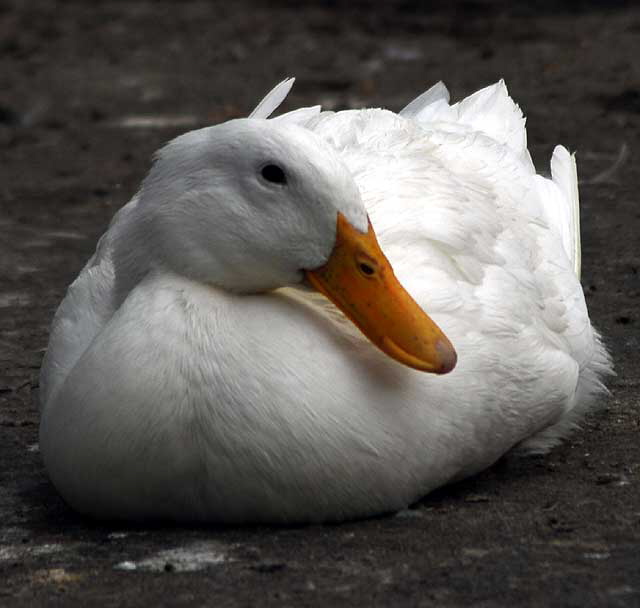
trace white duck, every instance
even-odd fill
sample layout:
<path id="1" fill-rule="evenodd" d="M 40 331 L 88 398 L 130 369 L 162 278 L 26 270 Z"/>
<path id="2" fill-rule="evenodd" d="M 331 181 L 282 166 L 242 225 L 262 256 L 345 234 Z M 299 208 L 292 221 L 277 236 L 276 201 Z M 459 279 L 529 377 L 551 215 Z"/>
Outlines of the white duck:
<path id="1" fill-rule="evenodd" d="M 603 390 L 601 377 L 610 371 L 610 359 L 590 324 L 580 283 L 578 197 L 575 161 L 562 146 L 554 149 L 550 180 L 536 174 L 528 152 L 523 117 L 501 81 L 450 107 L 447 89 L 440 82 L 397 114 L 379 108 L 331 113 L 308 107 L 266 121 L 288 92 L 293 80 L 277 85 L 250 117 L 187 133 L 162 148 L 136 196 L 117 215 L 57 311 L 41 374 L 42 410 L 40 445 L 46 467 L 60 494 L 78 511 L 100 517 L 230 522 L 295 522 L 341 520 L 401 509 L 438 486 L 483 470 L 512 447 L 544 452 L 570 430 Z M 377 245 L 367 215 L 399 280 Z M 309 285 L 332 299 L 356 325 Z"/>

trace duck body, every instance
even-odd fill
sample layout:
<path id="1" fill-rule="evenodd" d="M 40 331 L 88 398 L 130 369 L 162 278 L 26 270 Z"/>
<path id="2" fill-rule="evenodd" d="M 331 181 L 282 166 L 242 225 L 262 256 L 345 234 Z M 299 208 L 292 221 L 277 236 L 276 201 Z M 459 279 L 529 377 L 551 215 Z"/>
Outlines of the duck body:
<path id="1" fill-rule="evenodd" d="M 143 220 L 147 184 L 115 217 L 94 255 L 71 287 L 56 316 L 41 376 L 43 399 L 40 441 L 45 465 L 57 489 L 74 508 L 97 517 L 222 522 L 291 522 L 336 521 L 402 509 L 439 486 L 483 470 L 512 448 L 544 452 L 564 437 L 604 390 L 600 379 L 611 370 L 609 358 L 590 322 L 579 280 L 579 234 L 575 161 L 563 147 L 553 151 L 551 180 L 537 175 L 528 155 L 523 117 L 500 82 L 452 106 L 443 85 L 437 85 L 398 114 L 376 109 L 332 113 L 309 107 L 268 121 L 255 115 L 248 123 L 308 132 L 337 157 L 349 175 L 335 178 L 360 197 L 385 253 L 404 287 L 445 333 L 458 352 L 457 366 L 448 375 L 430 375 L 399 364 L 372 346 L 326 298 L 284 280 L 246 291 L 206 281 L 171 264 L 144 261 L 161 257 L 145 245 L 155 224 Z M 212 247 L 232 229 L 232 223 L 211 234 Z M 225 273 L 261 262 L 223 263 Z M 356 208 L 346 207 L 354 226 L 363 221 Z M 175 179 L 172 187 L 188 192 L 188 181 Z M 166 171 L 171 157 L 156 162 L 157 171 Z M 261 111 L 278 104 L 268 96 Z M 292 250 L 305 247 L 303 236 Z"/>

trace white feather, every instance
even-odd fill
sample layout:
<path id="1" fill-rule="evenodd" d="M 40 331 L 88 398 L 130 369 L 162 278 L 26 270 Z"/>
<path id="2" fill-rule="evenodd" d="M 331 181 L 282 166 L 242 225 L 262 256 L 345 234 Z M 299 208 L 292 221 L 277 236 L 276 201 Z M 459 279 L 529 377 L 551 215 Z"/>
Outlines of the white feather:
<path id="1" fill-rule="evenodd" d="M 576 275 L 579 279 L 581 275 L 581 252 L 579 200 L 577 170 L 575 159 L 575 155 L 570 155 L 564 146 L 557 146 L 554 150 L 551 161 L 551 172 L 553 181 L 558 185 L 562 192 L 561 204 L 565 207 L 564 221 L 560 220 L 558 224 L 561 228 L 562 237 L 566 252 L 573 264 Z"/>
<path id="2" fill-rule="evenodd" d="M 251 113 L 248 117 L 252 118 L 268 118 L 282 103 L 289 93 L 295 81 L 295 78 L 287 78 L 279 83 L 265 96 Z"/>
<path id="3" fill-rule="evenodd" d="M 321 110 L 321 106 L 317 105 L 318 106 L 307 107 L 296 109 L 271 119 L 273 121 L 279 124 L 295 124 L 301 126 L 307 126 L 309 122 L 320 114 Z"/>
<path id="4" fill-rule="evenodd" d="M 442 101 L 448 105 L 450 98 L 449 92 L 446 86 L 440 81 L 431 87 L 411 102 L 400 111 L 399 115 L 409 119 L 417 119 L 421 112 L 434 103 Z"/>

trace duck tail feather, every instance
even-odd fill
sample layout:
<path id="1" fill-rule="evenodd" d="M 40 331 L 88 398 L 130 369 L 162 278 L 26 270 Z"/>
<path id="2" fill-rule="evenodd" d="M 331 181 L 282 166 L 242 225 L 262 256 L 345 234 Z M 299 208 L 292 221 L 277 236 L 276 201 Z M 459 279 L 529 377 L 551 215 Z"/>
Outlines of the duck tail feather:
<path id="1" fill-rule="evenodd" d="M 422 111 L 429 106 L 435 103 L 444 101 L 445 104 L 449 105 L 450 96 L 449 91 L 442 81 L 439 81 L 404 107 L 398 114 L 408 119 L 418 119 Z"/>
<path id="2" fill-rule="evenodd" d="M 458 121 L 488 135 L 497 141 L 507 146 L 525 163 L 533 170 L 533 166 L 527 148 L 526 120 L 520 108 L 509 95 L 505 82 L 501 79 L 494 84 L 479 90 L 452 107 L 457 111 Z"/>
<path id="3" fill-rule="evenodd" d="M 567 219 L 567 224 L 563 231 L 563 241 L 567 254 L 573 265 L 576 276 L 580 279 L 581 273 L 581 251 L 579 199 L 577 170 L 575 154 L 570 154 L 565 147 L 559 145 L 554 148 L 551 160 L 551 168 L 552 180 L 562 192 L 564 201 L 568 211 L 564 214 Z"/>
<path id="4" fill-rule="evenodd" d="M 293 124 L 304 127 L 314 118 L 318 116 L 321 112 L 321 105 L 315 105 L 317 106 L 305 107 L 296 109 L 271 119 L 274 122 L 280 124 Z"/>
<path id="5" fill-rule="evenodd" d="M 251 113 L 248 118 L 268 118 L 282 103 L 289 93 L 296 79 L 292 77 L 291 78 L 287 78 L 279 83 L 265 96 Z"/>

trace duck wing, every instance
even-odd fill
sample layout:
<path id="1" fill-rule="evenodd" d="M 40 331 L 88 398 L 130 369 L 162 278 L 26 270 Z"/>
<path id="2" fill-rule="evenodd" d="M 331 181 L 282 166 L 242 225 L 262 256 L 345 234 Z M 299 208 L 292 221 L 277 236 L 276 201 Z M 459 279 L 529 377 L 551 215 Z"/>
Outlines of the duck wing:
<path id="1" fill-rule="evenodd" d="M 113 238 L 125 224 L 129 215 L 138 203 L 135 196 L 131 201 L 117 212 L 106 231 L 97 244 L 96 251 L 70 286 L 53 319 L 48 348 L 43 360 L 40 375 L 40 406 L 42 410 L 60 387 L 71 370 L 84 352 L 111 317 L 117 308 L 115 289 L 115 274 L 113 260 Z"/>

